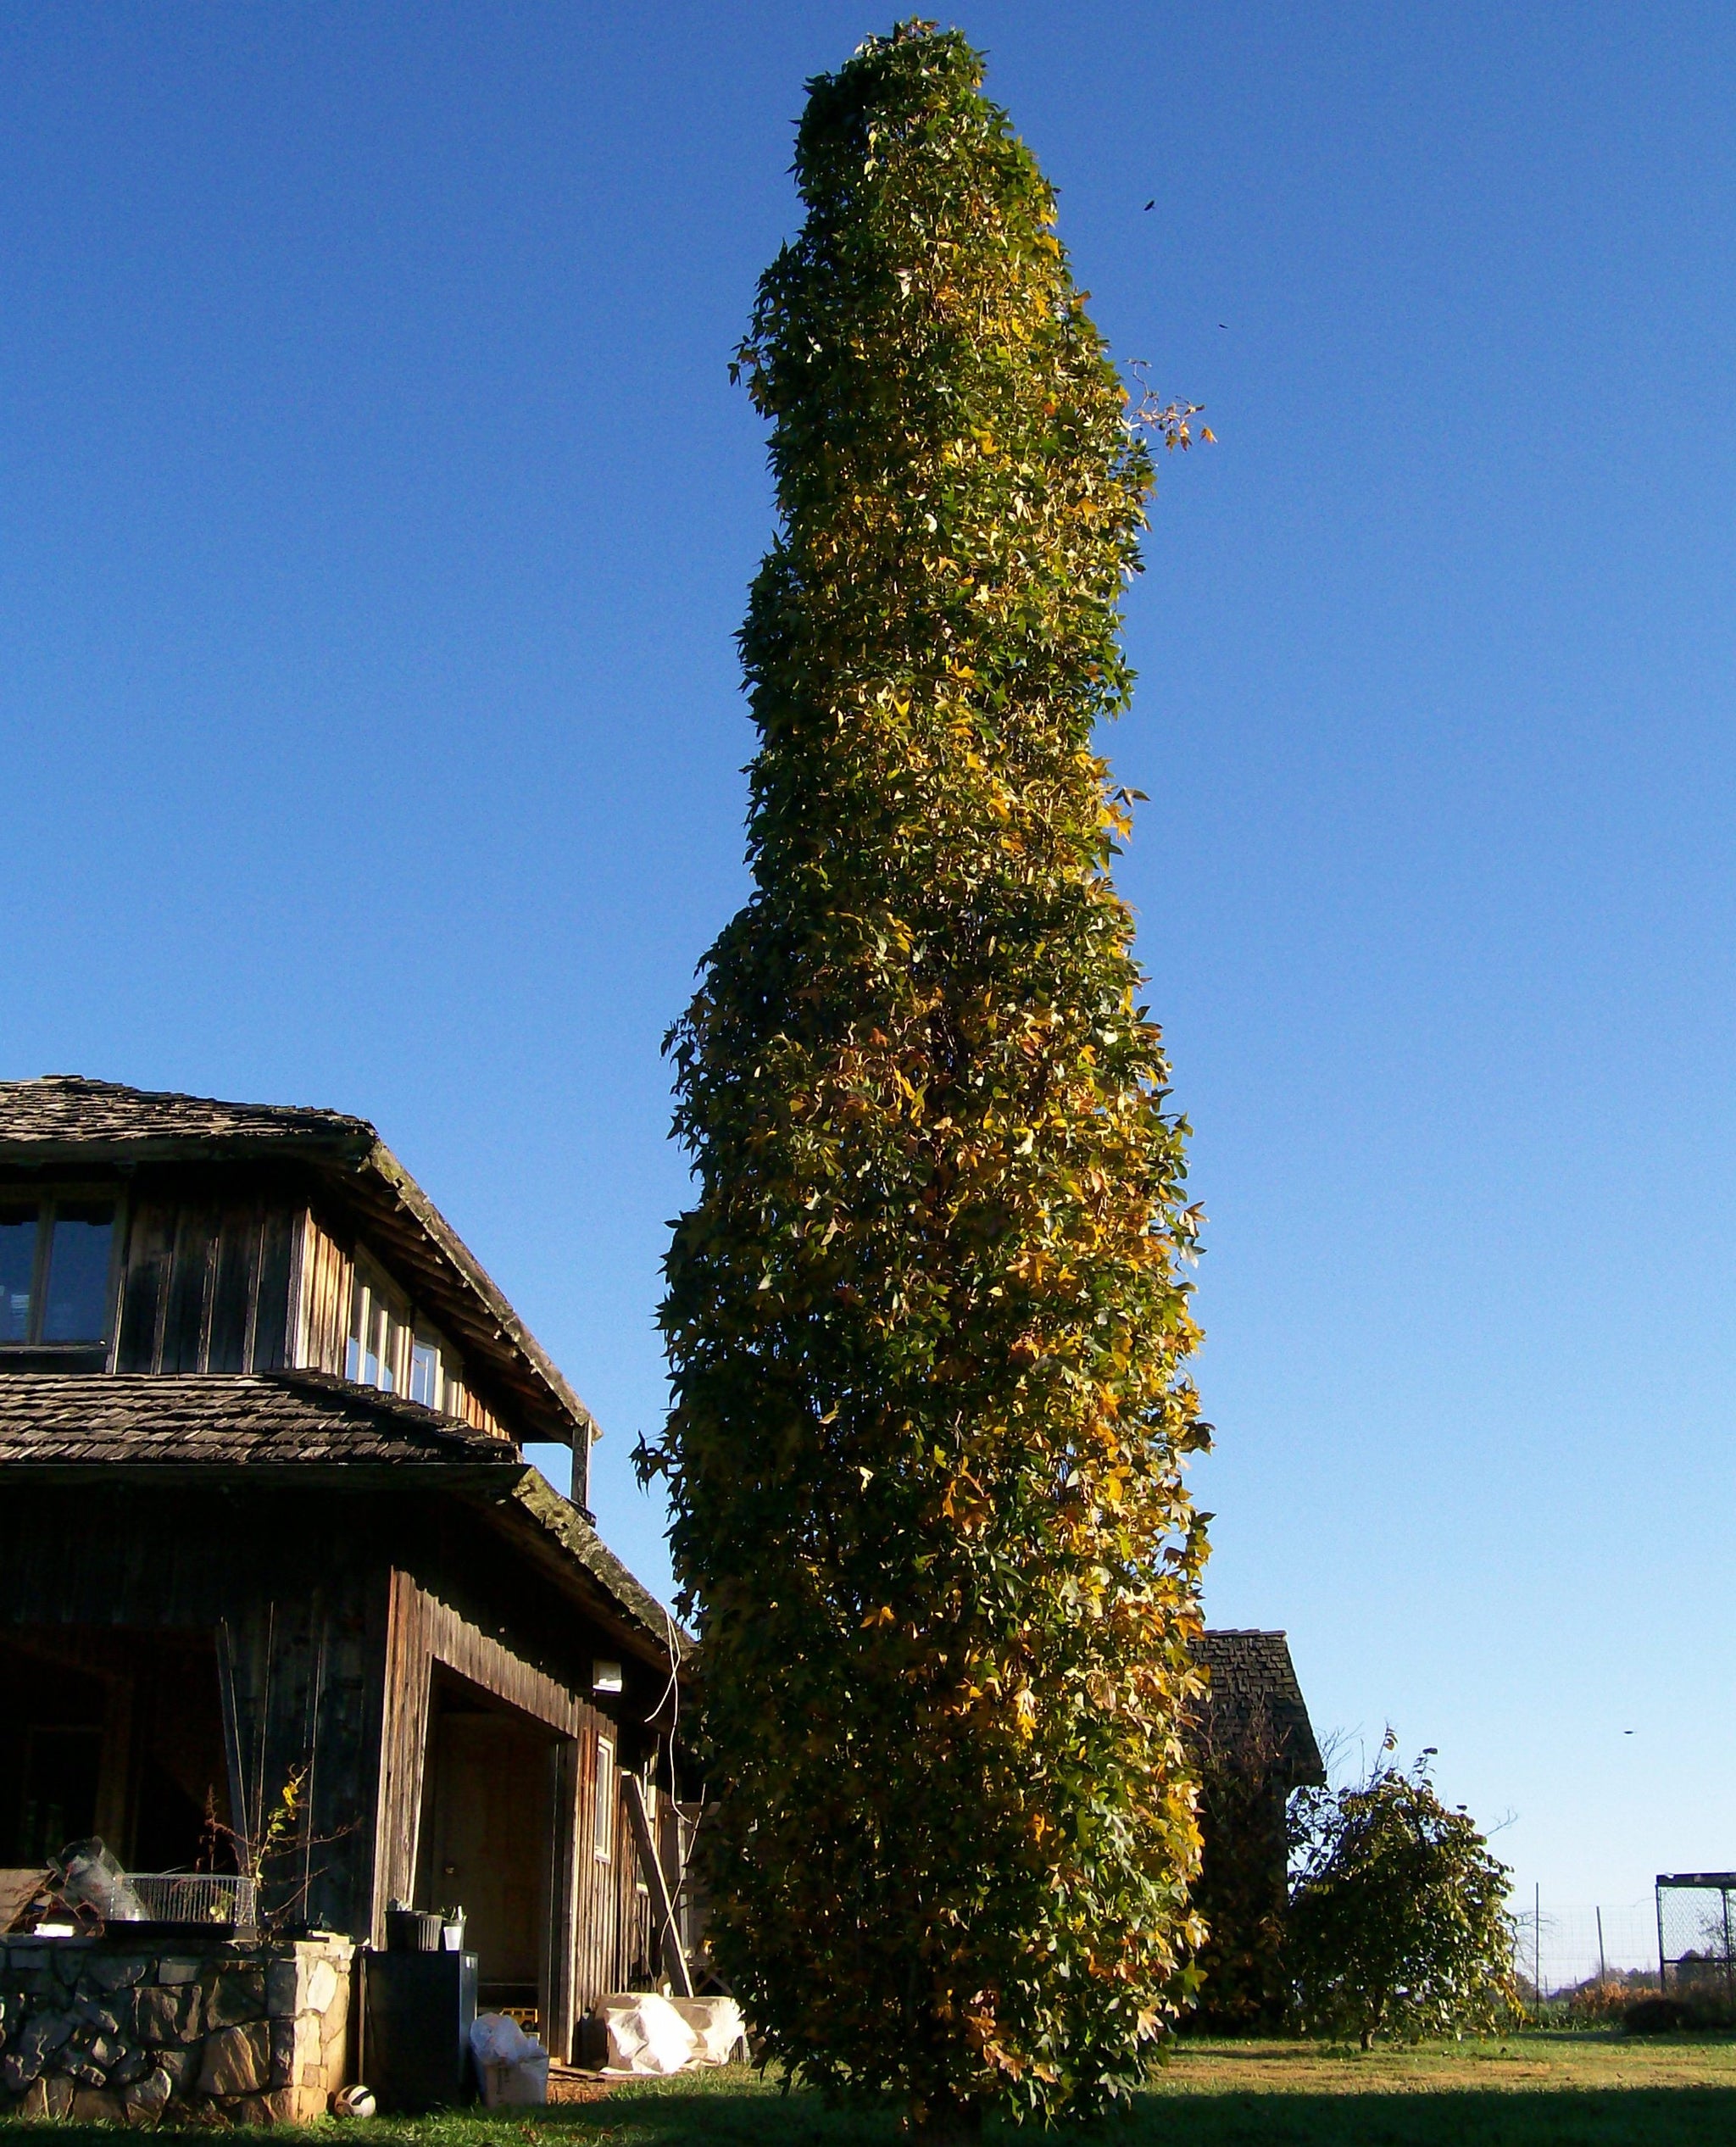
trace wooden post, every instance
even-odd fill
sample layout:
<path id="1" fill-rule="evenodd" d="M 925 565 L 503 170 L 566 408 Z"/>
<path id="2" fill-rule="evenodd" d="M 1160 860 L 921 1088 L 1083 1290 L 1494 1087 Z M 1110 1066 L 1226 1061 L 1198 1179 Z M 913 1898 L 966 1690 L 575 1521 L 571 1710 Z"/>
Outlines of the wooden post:
<path id="1" fill-rule="evenodd" d="M 630 1772 L 624 1776 L 625 1799 L 642 1870 L 651 1899 L 653 1921 L 658 1930 L 665 1966 L 677 1997 L 692 1998 L 694 1994 L 691 1972 L 682 1943 L 665 1872 L 656 1852 L 656 1846 L 638 1776 Z"/>

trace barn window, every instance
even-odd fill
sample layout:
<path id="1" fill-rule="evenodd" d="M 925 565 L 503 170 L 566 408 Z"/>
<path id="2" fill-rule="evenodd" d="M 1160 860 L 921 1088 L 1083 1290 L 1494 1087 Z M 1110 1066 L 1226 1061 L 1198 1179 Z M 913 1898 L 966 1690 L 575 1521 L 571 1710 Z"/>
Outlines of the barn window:
<path id="1" fill-rule="evenodd" d="M 404 1391 L 409 1380 L 409 1321 L 406 1309 L 373 1266 L 359 1257 L 356 1264 L 349 1331 L 346 1346 L 345 1377 L 353 1382 L 392 1393 Z"/>
<path id="2" fill-rule="evenodd" d="M 612 1856 L 616 1790 L 615 1765 L 615 1748 L 611 1739 L 599 1737 L 597 1743 L 597 1753 L 593 1833 L 593 1853 L 598 1861 L 609 1861 Z"/>
<path id="3" fill-rule="evenodd" d="M 62 1199 L 32 1204 L 27 1208 L 0 1208 L 0 1345 L 97 1345 L 106 1339 L 108 1329 L 114 1204 Z"/>
<path id="4" fill-rule="evenodd" d="M 0 1343 L 26 1343 L 31 1338 L 37 1222 L 35 1208 L 25 1212 L 0 1210 Z"/>
<path id="5" fill-rule="evenodd" d="M 409 1387 L 409 1399 L 431 1409 L 441 1407 L 440 1351 L 437 1342 L 419 1335 L 414 1342 L 411 1354 Z"/>

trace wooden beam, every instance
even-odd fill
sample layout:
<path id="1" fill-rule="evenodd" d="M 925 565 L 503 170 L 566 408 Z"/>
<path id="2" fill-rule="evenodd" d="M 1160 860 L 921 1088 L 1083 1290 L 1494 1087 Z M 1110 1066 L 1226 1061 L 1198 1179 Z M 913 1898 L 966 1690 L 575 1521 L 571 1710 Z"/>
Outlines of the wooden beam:
<path id="1" fill-rule="evenodd" d="M 624 1776 L 624 1795 L 642 1870 L 650 1895 L 653 1921 L 659 1933 L 665 1966 L 677 1997 L 690 1998 L 695 1995 L 690 1969 L 681 1939 L 665 1875 L 658 1856 L 640 1780 L 635 1773 Z"/>

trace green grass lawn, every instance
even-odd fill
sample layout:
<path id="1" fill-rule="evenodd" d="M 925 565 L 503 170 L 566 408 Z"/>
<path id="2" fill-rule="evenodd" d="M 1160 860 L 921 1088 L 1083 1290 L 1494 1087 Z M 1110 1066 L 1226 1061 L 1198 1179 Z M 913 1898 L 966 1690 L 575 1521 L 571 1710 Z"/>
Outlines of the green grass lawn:
<path id="1" fill-rule="evenodd" d="M 1061 2135 L 1116 2147 L 1736 2147 L 1736 2040 L 1689 2038 L 1629 2041 L 1612 2033 L 1544 2033 L 1494 2041 L 1357 2053 L 1294 2043 L 1187 2044 L 1128 2115 Z M 893 2147 L 899 2135 L 895 2112 L 830 2112 L 810 2095 L 787 2095 L 748 2071 L 735 2068 L 693 2078 L 623 2085 L 597 2103 L 493 2116 L 477 2111 L 420 2119 L 387 2119 L 257 2135 L 280 2146 L 337 2147 L 340 2139 L 359 2147 Z M 0 2123 L 0 2147 L 41 2147 L 42 2128 Z M 57 2127 L 57 2147 L 96 2128 Z M 1012 2131 L 991 2127 L 990 2137 L 1011 2140 Z"/>

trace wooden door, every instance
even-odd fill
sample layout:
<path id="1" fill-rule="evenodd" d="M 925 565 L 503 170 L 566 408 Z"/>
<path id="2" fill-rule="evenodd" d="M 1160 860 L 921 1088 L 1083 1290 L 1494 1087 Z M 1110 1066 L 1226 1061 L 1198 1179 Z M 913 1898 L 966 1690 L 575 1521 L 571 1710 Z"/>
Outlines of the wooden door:
<path id="1" fill-rule="evenodd" d="M 545 1974 L 550 1916 L 549 1873 L 554 1740 L 549 1732 L 504 1711 L 442 1711 L 436 1717 L 420 1905 L 462 1905 L 466 1917 L 466 1946 L 479 1955 L 479 1982 L 485 2003 L 537 2005 Z"/>

